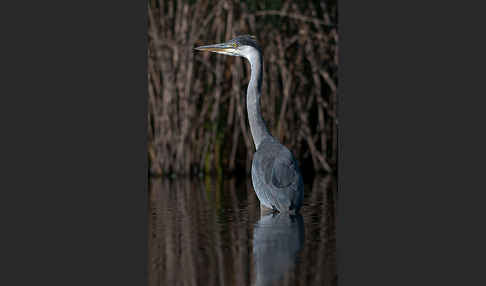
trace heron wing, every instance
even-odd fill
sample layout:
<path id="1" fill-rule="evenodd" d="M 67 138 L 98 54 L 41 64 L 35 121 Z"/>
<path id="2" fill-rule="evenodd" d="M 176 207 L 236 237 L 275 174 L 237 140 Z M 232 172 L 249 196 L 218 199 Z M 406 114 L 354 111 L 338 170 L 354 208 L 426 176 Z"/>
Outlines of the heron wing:
<path id="1" fill-rule="evenodd" d="M 290 210 L 299 207 L 302 190 L 302 182 L 297 162 L 290 151 L 286 147 L 272 139 L 268 139 L 260 144 L 257 151 L 254 155 L 252 165 L 252 179 L 256 193 L 262 204 L 268 207 L 276 208 L 279 210 Z"/>
<path id="2" fill-rule="evenodd" d="M 288 150 L 284 150 L 287 152 L 282 152 L 275 158 L 272 170 L 271 182 L 275 187 L 280 188 L 284 188 L 292 184 L 296 180 L 297 172 L 295 161 L 291 154 Z"/>

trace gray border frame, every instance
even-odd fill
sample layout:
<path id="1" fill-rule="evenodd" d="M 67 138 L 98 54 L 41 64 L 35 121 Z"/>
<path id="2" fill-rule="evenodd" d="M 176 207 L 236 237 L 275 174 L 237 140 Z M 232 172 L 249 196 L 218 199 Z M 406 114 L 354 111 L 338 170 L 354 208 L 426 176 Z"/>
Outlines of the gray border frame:
<path id="1" fill-rule="evenodd" d="M 341 58 L 339 91 L 340 143 L 338 216 L 337 231 L 339 285 L 485 285 L 481 262 L 484 245 L 482 210 L 484 141 L 479 135 L 484 133 L 483 77 L 484 47 L 479 41 L 484 33 L 483 9 L 472 7 L 465 12 L 466 3 L 435 5 L 423 2 L 396 2 L 342 1 L 339 5 L 340 44 Z M 2 195 L 5 222 L 2 229 L 4 270 L 1 278 L 23 286 L 31 282 L 65 285 L 147 285 L 147 234 L 146 81 L 146 2 L 84 1 L 68 7 L 64 2 L 11 3 L 16 7 L 2 9 L 9 21 L 2 39 L 4 77 L 1 85 L 2 105 Z"/>
<path id="2" fill-rule="evenodd" d="M 9 196 L 2 199 L 4 216 L 10 222 L 2 227 L 3 246 L 2 257 L 6 266 L 2 272 L 2 285 L 25 285 L 36 284 L 61 285 L 147 285 L 148 230 L 147 221 L 147 155 L 146 150 L 147 110 L 147 3 L 143 1 L 85 1 L 69 3 L 64 1 L 27 3 L 11 3 L 17 7 L 2 8 L 11 23 L 1 25 L 9 30 L 2 38 L 2 55 L 6 56 L 2 63 L 2 102 L 2 123 L 2 148 L 2 193 Z"/>

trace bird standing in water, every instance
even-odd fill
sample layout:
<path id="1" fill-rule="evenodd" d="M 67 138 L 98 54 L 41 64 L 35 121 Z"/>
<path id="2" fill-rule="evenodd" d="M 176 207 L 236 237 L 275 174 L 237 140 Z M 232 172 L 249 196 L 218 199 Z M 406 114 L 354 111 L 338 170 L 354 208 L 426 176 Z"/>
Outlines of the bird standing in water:
<path id="1" fill-rule="evenodd" d="M 269 132 L 262 117 L 260 103 L 263 67 L 263 59 L 261 49 L 253 36 L 246 35 L 239 36 L 224 43 L 197 47 L 196 50 L 213 52 L 225 55 L 245 57 L 250 63 L 251 67 L 251 75 L 249 84 L 247 90 L 247 109 L 250 128 L 253 139 L 256 149 L 252 162 L 251 173 L 253 186 L 260 203 L 264 208 L 276 210 L 280 212 L 287 212 L 294 213 L 299 211 L 303 197 L 303 180 L 296 160 L 290 151 L 275 138 Z"/>

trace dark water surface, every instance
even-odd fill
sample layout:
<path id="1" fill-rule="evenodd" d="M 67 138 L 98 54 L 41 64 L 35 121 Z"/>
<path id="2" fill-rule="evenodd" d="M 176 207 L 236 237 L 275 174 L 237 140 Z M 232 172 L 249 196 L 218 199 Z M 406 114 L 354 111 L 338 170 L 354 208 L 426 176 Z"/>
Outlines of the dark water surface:
<path id="1" fill-rule="evenodd" d="M 259 203 L 251 184 L 251 180 L 232 178 L 178 179 L 154 178 L 150 180 L 149 207 L 149 286 L 174 285 L 337 285 L 335 245 L 335 217 L 336 183 L 333 177 L 328 176 L 306 181 L 304 200 L 300 215 L 292 216 L 285 214 L 260 214 Z"/>

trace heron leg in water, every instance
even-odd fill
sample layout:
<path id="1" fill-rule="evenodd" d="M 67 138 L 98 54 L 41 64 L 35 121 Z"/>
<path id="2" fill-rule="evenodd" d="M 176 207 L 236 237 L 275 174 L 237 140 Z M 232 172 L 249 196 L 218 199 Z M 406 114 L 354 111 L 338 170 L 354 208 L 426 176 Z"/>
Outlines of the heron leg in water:
<path id="1" fill-rule="evenodd" d="M 262 204 L 260 204 L 260 214 L 263 215 L 269 214 L 274 212 L 276 211 L 272 208 L 268 208 Z"/>

